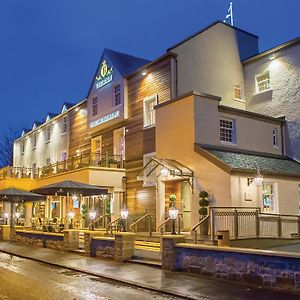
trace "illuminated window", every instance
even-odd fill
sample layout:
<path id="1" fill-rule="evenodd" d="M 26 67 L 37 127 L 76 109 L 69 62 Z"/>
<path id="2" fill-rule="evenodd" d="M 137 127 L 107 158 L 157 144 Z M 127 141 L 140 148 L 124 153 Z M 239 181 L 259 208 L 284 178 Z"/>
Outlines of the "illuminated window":
<path id="1" fill-rule="evenodd" d="M 276 128 L 274 128 L 272 134 L 273 146 L 276 148 L 278 148 L 278 129 Z"/>
<path id="2" fill-rule="evenodd" d="M 143 104 L 144 112 L 144 128 L 147 127 L 155 125 L 155 110 L 154 108 L 157 103 L 157 95 L 155 95 L 144 99 L 144 106 Z"/>
<path id="3" fill-rule="evenodd" d="M 47 128 L 46 126 L 45 139 L 45 143 L 49 142 L 51 137 L 51 128 L 49 125 Z"/>
<path id="4" fill-rule="evenodd" d="M 37 139 L 36 133 L 34 133 L 32 137 L 32 148 L 35 149 L 36 149 Z"/>
<path id="5" fill-rule="evenodd" d="M 62 121 L 62 134 L 67 132 L 68 118 L 66 117 L 64 117 Z"/>
<path id="6" fill-rule="evenodd" d="M 264 181 L 263 186 L 263 211 L 266 212 L 275 212 L 275 204 L 276 200 L 275 189 L 275 184 L 273 183 L 265 183 Z"/>
<path id="7" fill-rule="evenodd" d="M 24 154 L 25 150 L 25 140 L 24 138 L 21 142 L 21 154 Z"/>
<path id="8" fill-rule="evenodd" d="M 243 89 L 241 84 L 240 83 L 236 83 L 234 87 L 234 99 L 237 100 L 242 100 L 243 102 Z"/>
<path id="9" fill-rule="evenodd" d="M 98 114 L 98 104 L 97 97 L 94 97 L 92 101 L 92 115 L 95 116 Z"/>
<path id="10" fill-rule="evenodd" d="M 271 89 L 270 82 L 270 76 L 269 72 L 264 72 L 264 73 L 256 75 L 255 77 L 256 81 L 256 92 L 259 93 L 270 90 Z"/>
<path id="11" fill-rule="evenodd" d="M 220 140 L 221 142 L 230 143 L 234 143 L 236 142 L 235 125 L 235 120 L 227 119 L 222 119 L 224 118 L 220 119 Z"/>
<path id="12" fill-rule="evenodd" d="M 116 85 L 114 88 L 114 103 L 116 107 L 118 105 L 121 104 L 121 87 L 120 85 Z"/>

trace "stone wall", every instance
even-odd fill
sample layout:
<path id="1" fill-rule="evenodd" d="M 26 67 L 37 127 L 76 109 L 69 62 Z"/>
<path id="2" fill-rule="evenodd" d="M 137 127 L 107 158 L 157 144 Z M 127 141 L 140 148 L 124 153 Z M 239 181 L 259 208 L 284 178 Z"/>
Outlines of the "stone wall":
<path id="1" fill-rule="evenodd" d="M 269 251 L 222 247 L 182 244 L 178 244 L 174 246 L 175 254 L 175 262 L 173 270 L 190 272 L 226 280 L 248 284 L 252 285 L 278 289 L 287 290 L 300 293 L 300 255 L 289 253 L 281 253 Z M 164 262 L 161 264 L 164 266 Z"/>
<path id="2" fill-rule="evenodd" d="M 114 238 L 106 237 L 95 237 L 91 239 L 90 248 L 90 256 L 93 257 L 98 257 L 114 259 Z"/>

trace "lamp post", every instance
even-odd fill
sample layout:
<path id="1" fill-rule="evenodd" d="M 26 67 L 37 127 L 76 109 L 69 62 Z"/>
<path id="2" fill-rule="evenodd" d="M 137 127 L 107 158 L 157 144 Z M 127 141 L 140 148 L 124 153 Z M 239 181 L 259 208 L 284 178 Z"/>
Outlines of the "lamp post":
<path id="1" fill-rule="evenodd" d="M 128 217 L 129 212 L 127 208 L 125 207 L 126 208 L 122 208 L 120 212 L 121 218 L 123 222 L 123 232 L 126 232 L 126 221 Z"/>
<path id="2" fill-rule="evenodd" d="M 5 225 L 8 225 L 8 220 L 9 214 L 8 213 L 4 213 L 5 223 Z"/>
<path id="3" fill-rule="evenodd" d="M 70 220 L 70 224 L 69 228 L 72 229 L 73 229 L 73 219 L 75 215 L 75 212 L 71 211 L 68 213 Z"/>
<path id="4" fill-rule="evenodd" d="M 176 235 L 175 226 L 175 222 L 178 216 L 179 211 L 175 206 L 170 208 L 169 209 L 169 214 L 170 218 L 172 221 L 172 233 L 170 234 L 175 235 Z"/>
<path id="5" fill-rule="evenodd" d="M 16 225 L 20 224 L 19 223 L 19 219 L 21 215 L 21 213 L 20 212 L 16 212 L 15 214 L 16 220 Z"/>
<path id="6" fill-rule="evenodd" d="M 90 209 L 89 215 L 90 219 L 92 222 L 91 221 L 92 225 L 92 229 L 90 230 L 95 230 L 94 225 L 94 221 L 96 217 L 96 212 L 93 208 L 91 211 Z"/>

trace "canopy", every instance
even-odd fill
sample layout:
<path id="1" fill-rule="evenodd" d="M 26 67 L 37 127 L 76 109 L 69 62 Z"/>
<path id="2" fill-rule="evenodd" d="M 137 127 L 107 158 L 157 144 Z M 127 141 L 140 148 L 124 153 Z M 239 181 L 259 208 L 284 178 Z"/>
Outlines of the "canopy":
<path id="1" fill-rule="evenodd" d="M 108 194 L 108 190 L 102 187 L 97 186 L 68 180 L 60 182 L 54 184 L 48 185 L 32 190 L 32 192 L 44 195 L 57 195 L 66 196 L 69 194 L 81 194 L 82 196 L 86 196 L 99 195 Z"/>
<path id="2" fill-rule="evenodd" d="M 24 190 L 11 187 L 11 188 L 0 190 L 0 200 L 4 201 L 5 202 L 14 202 L 33 201 L 43 201 L 45 200 L 45 196 L 34 193 Z"/>

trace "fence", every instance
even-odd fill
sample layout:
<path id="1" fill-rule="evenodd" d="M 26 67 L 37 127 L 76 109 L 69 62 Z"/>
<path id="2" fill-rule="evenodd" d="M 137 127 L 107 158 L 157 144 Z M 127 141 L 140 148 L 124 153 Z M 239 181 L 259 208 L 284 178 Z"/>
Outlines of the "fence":
<path id="1" fill-rule="evenodd" d="M 231 207 L 211 207 L 210 212 L 211 232 L 212 240 L 214 240 L 218 230 L 229 230 L 231 239 L 260 238 L 286 238 L 284 239 L 300 238 L 300 216 L 294 215 L 285 215 L 262 213 L 259 208 Z"/>

